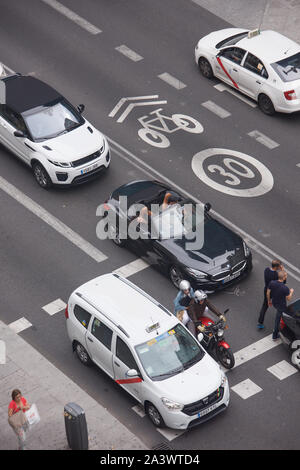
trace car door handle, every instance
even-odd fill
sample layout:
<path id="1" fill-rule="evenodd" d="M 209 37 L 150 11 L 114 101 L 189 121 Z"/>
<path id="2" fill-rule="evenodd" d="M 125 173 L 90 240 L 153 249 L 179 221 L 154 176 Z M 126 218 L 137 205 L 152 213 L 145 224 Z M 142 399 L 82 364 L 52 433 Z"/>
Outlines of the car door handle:
<path id="1" fill-rule="evenodd" d="M 233 67 L 233 71 L 238 72 L 238 70 L 234 68 Z"/>
<path id="2" fill-rule="evenodd" d="M 257 80 L 256 82 L 257 84 L 261 84 L 261 82 Z"/>
<path id="3" fill-rule="evenodd" d="M 93 342 L 93 339 L 89 337 L 86 338 L 91 342 Z"/>
<path id="4" fill-rule="evenodd" d="M 114 363 L 117 367 L 120 367 L 120 363 L 119 365 L 115 360 Z"/>

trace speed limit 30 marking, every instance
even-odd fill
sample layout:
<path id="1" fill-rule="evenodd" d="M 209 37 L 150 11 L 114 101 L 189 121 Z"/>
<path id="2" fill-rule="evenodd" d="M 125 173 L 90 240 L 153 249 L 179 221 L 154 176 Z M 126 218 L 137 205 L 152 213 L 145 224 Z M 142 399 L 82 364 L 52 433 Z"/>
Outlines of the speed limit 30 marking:
<path id="1" fill-rule="evenodd" d="M 192 161 L 192 169 L 197 177 L 212 188 L 229 195 L 241 197 L 255 197 L 260 196 L 268 192 L 272 189 L 274 182 L 273 177 L 268 168 L 256 159 L 246 154 L 233 150 L 217 148 L 211 148 L 199 152 L 194 155 Z M 257 177 L 261 180 L 257 183 Z"/>

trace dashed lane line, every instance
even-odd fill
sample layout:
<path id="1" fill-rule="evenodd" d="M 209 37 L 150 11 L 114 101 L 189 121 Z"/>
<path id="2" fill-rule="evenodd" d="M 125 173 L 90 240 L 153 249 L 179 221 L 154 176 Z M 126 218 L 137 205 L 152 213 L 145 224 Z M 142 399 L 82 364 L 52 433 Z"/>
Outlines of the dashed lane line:
<path id="1" fill-rule="evenodd" d="M 149 267 L 150 265 L 140 258 L 137 259 L 113 271 L 113 273 L 118 274 L 126 278 L 135 274 Z"/>
<path id="2" fill-rule="evenodd" d="M 75 232 L 69 227 L 54 216 L 6 180 L 0 176 L 0 188 L 10 196 L 42 220 L 52 228 L 63 236 L 97 262 L 99 263 L 107 259 L 107 256 L 81 237 L 80 235 Z"/>
<path id="3" fill-rule="evenodd" d="M 93 35 L 96 35 L 102 32 L 101 30 L 80 16 L 73 11 L 66 7 L 62 4 L 56 0 L 42 0 L 43 2 L 57 11 L 61 14 L 69 19 L 88 32 Z"/>
<path id="4" fill-rule="evenodd" d="M 125 45 L 122 45 L 115 48 L 116 50 L 128 58 L 133 61 L 136 62 L 143 60 L 143 57 L 138 54 L 134 51 L 129 48 Z"/>
<path id="5" fill-rule="evenodd" d="M 244 400 L 262 391 L 262 388 L 255 384 L 252 380 L 248 379 L 247 379 L 232 387 L 231 388 L 234 392 L 238 394 Z"/>
<path id="6" fill-rule="evenodd" d="M 253 138 L 258 142 L 265 146 L 271 150 L 278 147 L 279 145 L 279 144 L 268 137 L 266 136 L 262 133 L 256 130 L 249 132 L 248 135 Z"/>
<path id="7" fill-rule="evenodd" d="M 218 116 L 223 119 L 228 117 L 231 116 L 231 113 L 230 113 L 226 110 L 218 105 L 212 101 L 209 100 L 203 103 L 202 102 L 202 106 L 212 112 Z"/>
<path id="8" fill-rule="evenodd" d="M 186 87 L 186 85 L 182 82 L 168 73 L 163 73 L 157 76 L 159 78 L 176 89 L 178 90 L 182 89 Z"/>
<path id="9" fill-rule="evenodd" d="M 289 363 L 284 360 L 268 368 L 267 370 L 280 380 L 283 380 L 292 375 L 298 372 L 298 369 L 297 369 Z"/>
<path id="10" fill-rule="evenodd" d="M 57 299 L 41 308 L 51 316 L 65 309 L 67 304 L 60 299 Z"/>

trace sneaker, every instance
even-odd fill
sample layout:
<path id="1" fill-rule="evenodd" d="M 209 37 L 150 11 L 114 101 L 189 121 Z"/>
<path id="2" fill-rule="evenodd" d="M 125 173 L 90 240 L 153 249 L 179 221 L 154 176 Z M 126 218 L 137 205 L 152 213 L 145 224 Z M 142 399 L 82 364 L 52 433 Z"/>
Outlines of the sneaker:
<path id="1" fill-rule="evenodd" d="M 258 329 L 264 329 L 265 327 L 262 323 L 258 323 L 257 326 Z"/>

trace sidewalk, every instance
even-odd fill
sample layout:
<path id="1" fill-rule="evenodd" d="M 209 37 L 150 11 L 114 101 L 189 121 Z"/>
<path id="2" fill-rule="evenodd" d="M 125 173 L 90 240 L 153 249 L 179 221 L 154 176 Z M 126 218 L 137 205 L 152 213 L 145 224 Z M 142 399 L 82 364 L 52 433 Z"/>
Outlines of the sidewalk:
<path id="1" fill-rule="evenodd" d="M 300 30 L 299 26 L 300 10 L 300 4 L 299 0 L 207 0 L 192 0 L 192 1 L 228 22 L 236 27 L 248 29 L 256 29 L 265 30 L 270 29 L 278 32 L 299 43 L 300 43 Z"/>
<path id="2" fill-rule="evenodd" d="M 0 450 L 16 450 L 18 446 L 17 438 L 7 421 L 7 413 L 8 405 L 11 400 L 11 391 L 15 388 L 19 388 L 28 401 L 37 405 L 41 420 L 28 432 L 27 446 L 28 450 L 69 450 L 65 429 L 64 418 L 64 406 L 70 402 L 74 402 L 84 409 L 88 428 L 89 442 L 89 450 L 143 450 L 147 449 L 143 443 L 104 408 L 48 361 L 43 356 L 27 343 L 10 328 L 0 321 L 0 373 Z"/>

